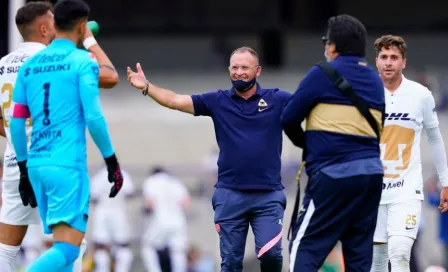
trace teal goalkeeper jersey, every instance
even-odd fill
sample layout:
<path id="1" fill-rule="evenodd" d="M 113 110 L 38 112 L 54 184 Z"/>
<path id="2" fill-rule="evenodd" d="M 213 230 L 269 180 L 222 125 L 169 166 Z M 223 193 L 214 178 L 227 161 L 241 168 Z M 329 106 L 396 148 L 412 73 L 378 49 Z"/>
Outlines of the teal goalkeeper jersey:
<path id="1" fill-rule="evenodd" d="M 14 110 L 13 117 L 18 118 L 26 117 L 23 112 L 29 111 L 32 121 L 31 145 L 28 155 L 24 154 L 22 149 L 17 147 L 19 140 L 12 134 L 13 141 L 17 154 L 18 161 L 28 159 L 27 166 L 59 166 L 86 169 L 86 125 L 92 134 L 91 126 L 107 130 L 100 104 L 98 83 L 99 77 L 99 68 L 97 63 L 87 51 L 78 49 L 72 41 L 64 39 L 56 39 L 45 49 L 41 51 L 28 60 L 20 69 L 13 95 Z M 105 144 L 99 147 L 105 157 L 112 155 L 113 151 L 108 134 L 106 139 L 101 139 Z M 101 122 L 93 122 L 101 119 Z"/>

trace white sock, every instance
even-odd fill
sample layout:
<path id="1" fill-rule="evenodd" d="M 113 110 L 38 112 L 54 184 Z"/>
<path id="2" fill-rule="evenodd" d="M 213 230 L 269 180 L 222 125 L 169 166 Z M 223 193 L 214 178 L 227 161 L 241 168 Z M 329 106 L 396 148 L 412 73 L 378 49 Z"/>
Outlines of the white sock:
<path id="1" fill-rule="evenodd" d="M 376 244 L 374 245 L 373 254 L 373 258 L 372 263 L 371 272 L 388 272 L 388 263 L 389 259 L 388 252 L 388 244 Z"/>
<path id="2" fill-rule="evenodd" d="M 128 247 L 117 247 L 115 251 L 115 272 L 128 272 L 131 270 L 133 258 L 133 254 L 132 250 Z"/>
<path id="3" fill-rule="evenodd" d="M 162 272 L 160 265 L 159 258 L 158 254 L 154 248 L 148 246 L 144 246 L 141 253 L 142 255 L 142 259 L 144 263 L 146 270 L 146 271 L 157 272 Z"/>
<path id="4" fill-rule="evenodd" d="M 410 259 L 411 251 L 414 241 L 412 238 L 403 236 L 391 236 L 388 243 L 389 245 L 389 257 L 391 264 L 391 272 L 410 272 Z"/>
<path id="5" fill-rule="evenodd" d="M 103 249 L 99 249 L 101 250 L 96 250 L 94 254 L 95 268 L 95 272 L 110 272 L 111 270 L 111 259 L 109 254 L 108 251 L 107 251 Z"/>
<path id="6" fill-rule="evenodd" d="M 87 241 L 84 239 L 83 238 L 80 248 L 80 253 L 77 259 L 75 260 L 74 265 L 73 272 L 82 272 L 83 262 L 82 264 L 83 258 L 83 257 L 87 249 Z"/>
<path id="7" fill-rule="evenodd" d="M 3 244 L 0 244 L 0 267 L 2 272 L 12 272 L 12 268 L 15 262 L 17 254 L 20 250 L 20 246 L 11 246 Z"/>
<path id="8" fill-rule="evenodd" d="M 183 272 L 187 271 L 187 257 L 185 252 L 183 251 L 173 249 L 170 254 L 171 256 L 171 260 L 172 272 Z"/>

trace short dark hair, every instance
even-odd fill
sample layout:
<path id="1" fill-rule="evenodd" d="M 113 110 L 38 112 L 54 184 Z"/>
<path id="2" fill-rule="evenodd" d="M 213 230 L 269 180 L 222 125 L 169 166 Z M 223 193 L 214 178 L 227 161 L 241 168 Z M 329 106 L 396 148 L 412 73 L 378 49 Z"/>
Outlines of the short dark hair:
<path id="1" fill-rule="evenodd" d="M 82 0 L 61 0 L 55 5 L 54 10 L 54 14 L 55 26 L 57 30 L 64 31 L 71 31 L 81 19 L 89 17 L 90 10 L 89 6 Z"/>
<path id="2" fill-rule="evenodd" d="M 46 14 L 53 9 L 50 3 L 45 1 L 40 2 L 30 2 L 18 9 L 15 18 L 15 22 L 22 36 L 25 38 L 30 34 L 28 28 L 37 18 Z"/>
<path id="3" fill-rule="evenodd" d="M 335 45 L 337 53 L 342 56 L 356 56 L 365 57 L 366 53 L 367 39 L 367 32 L 365 27 L 359 20 L 352 16 L 345 14 L 332 17 L 328 20 L 328 24 L 327 35 L 328 43 Z"/>
<path id="4" fill-rule="evenodd" d="M 259 56 L 257 52 L 252 48 L 247 46 L 243 46 L 236 49 L 231 53 L 230 57 L 237 53 L 241 53 L 248 52 L 258 60 L 259 58 Z"/>
<path id="5" fill-rule="evenodd" d="M 376 40 L 374 44 L 375 51 L 377 57 L 383 48 L 388 49 L 391 47 L 395 46 L 399 50 L 401 54 L 403 59 L 406 58 L 407 49 L 407 45 L 405 41 L 402 37 L 398 36 L 390 35 L 384 35 L 377 39 Z"/>

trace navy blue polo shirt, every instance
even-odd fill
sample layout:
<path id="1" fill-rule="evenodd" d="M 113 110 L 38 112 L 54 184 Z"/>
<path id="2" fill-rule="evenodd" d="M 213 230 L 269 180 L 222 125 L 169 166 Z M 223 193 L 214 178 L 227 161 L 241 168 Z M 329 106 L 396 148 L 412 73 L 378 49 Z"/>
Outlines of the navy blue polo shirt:
<path id="1" fill-rule="evenodd" d="M 247 100 L 237 95 L 234 89 L 226 90 L 219 90 L 198 95 L 192 95 L 195 116 L 208 116 L 212 118 L 214 125 L 216 138 L 220 151 L 218 161 L 218 181 L 215 187 L 242 190 L 280 190 L 284 188 L 281 182 L 281 167 L 282 135 L 281 116 L 283 109 L 292 94 L 278 89 L 262 89 L 257 83 L 257 92 Z"/>

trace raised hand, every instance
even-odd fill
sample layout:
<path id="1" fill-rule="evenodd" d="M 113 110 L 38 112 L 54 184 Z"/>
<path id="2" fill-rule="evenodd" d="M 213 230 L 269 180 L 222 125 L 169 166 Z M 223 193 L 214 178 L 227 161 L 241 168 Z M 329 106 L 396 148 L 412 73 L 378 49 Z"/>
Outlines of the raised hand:
<path id="1" fill-rule="evenodd" d="M 141 90 L 145 89 L 145 88 L 147 84 L 147 80 L 139 62 L 136 65 L 137 72 L 131 71 L 133 70 L 129 67 L 127 67 L 127 79 L 128 81 L 133 87 L 138 89 Z"/>

